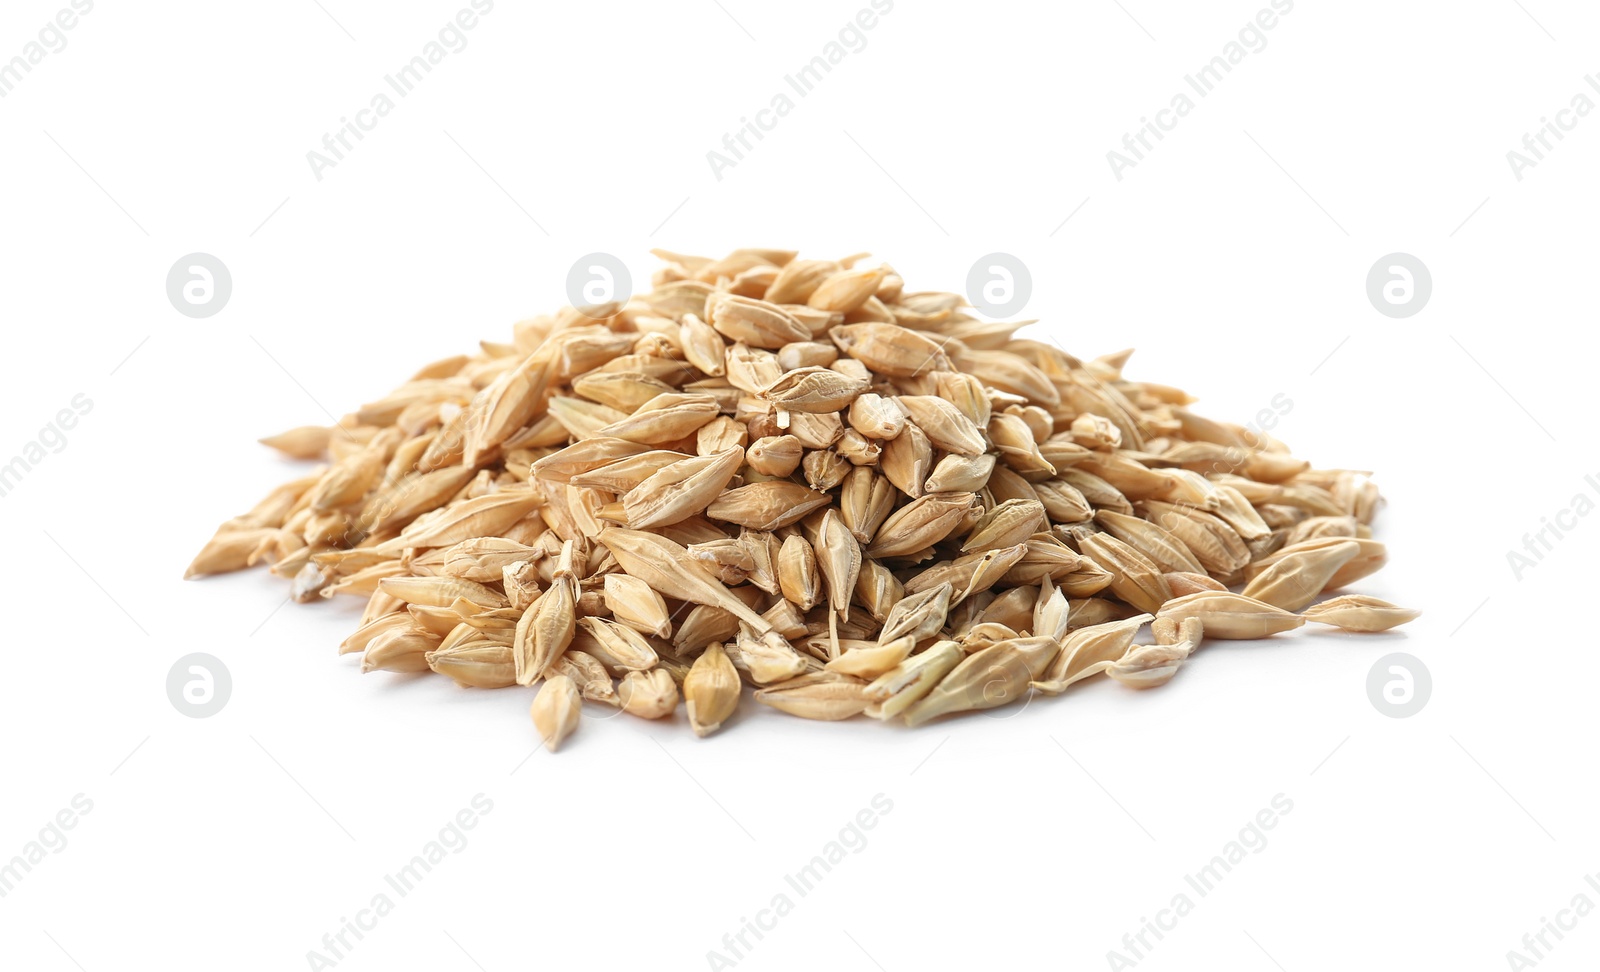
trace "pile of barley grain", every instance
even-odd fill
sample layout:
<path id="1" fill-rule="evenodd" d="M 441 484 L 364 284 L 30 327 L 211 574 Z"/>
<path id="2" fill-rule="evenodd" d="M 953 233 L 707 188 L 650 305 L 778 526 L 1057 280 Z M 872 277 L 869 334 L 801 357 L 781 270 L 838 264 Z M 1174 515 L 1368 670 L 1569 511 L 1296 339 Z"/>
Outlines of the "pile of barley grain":
<path id="1" fill-rule="evenodd" d="M 808 719 L 902 716 L 908 724 L 1048 693 L 1101 673 L 1135 688 L 1167 682 L 1203 638 L 1261 638 L 1315 621 L 1355 631 L 1383 631 L 1417 614 L 1360 594 L 1315 600 L 1379 569 L 1387 555 L 1368 527 L 1380 497 L 1364 473 L 1314 470 L 1271 438 L 1193 414 L 1183 390 L 1122 377 L 1129 351 L 1083 362 L 1053 345 L 1012 336 L 1022 324 L 979 321 L 954 293 L 910 292 L 891 267 L 855 268 L 860 259 L 802 260 L 789 251 L 739 250 L 720 260 L 666 253 L 649 295 L 518 323 L 509 342 L 434 363 L 330 428 L 300 428 L 263 441 L 298 459 L 327 458 L 329 465 L 277 489 L 247 514 L 224 523 L 188 569 L 189 577 L 269 562 L 302 602 L 345 593 L 369 598 L 363 621 L 340 650 L 363 653 L 363 671 L 434 672 L 483 689 L 544 682 L 531 704 L 534 725 L 552 751 L 576 727 L 583 699 L 646 718 L 670 717 L 682 696 L 694 732 L 710 734 L 736 711 L 746 681 L 759 702 Z M 1148 621 L 1154 643 L 1134 642 Z"/>

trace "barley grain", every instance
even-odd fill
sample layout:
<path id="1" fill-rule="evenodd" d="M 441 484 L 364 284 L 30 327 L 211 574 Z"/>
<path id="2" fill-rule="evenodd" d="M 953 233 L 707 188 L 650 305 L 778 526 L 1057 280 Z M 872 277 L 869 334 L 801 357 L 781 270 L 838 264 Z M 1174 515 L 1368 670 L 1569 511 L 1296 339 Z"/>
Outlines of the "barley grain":
<path id="1" fill-rule="evenodd" d="M 303 427 L 261 440 L 290 458 L 323 462 L 220 526 L 187 569 L 192 577 L 267 564 L 299 603 L 350 593 L 368 598 L 358 628 L 340 646 L 368 671 L 437 672 L 472 688 L 542 685 L 532 703 L 534 723 L 552 750 L 576 727 L 581 698 L 650 719 L 670 716 L 681 690 L 695 732 L 712 733 L 735 712 L 745 680 L 765 706 L 810 719 L 904 716 L 911 723 L 1061 690 L 1099 674 L 1141 689 L 1169 681 L 1204 638 L 1262 638 L 1314 621 L 1354 631 L 1384 631 L 1417 614 L 1363 594 L 1321 598 L 1382 568 L 1388 553 L 1370 526 L 1382 499 L 1365 471 L 1314 468 L 1268 435 L 1194 414 L 1187 391 L 1131 377 L 1128 350 L 1080 360 L 1046 341 L 1015 336 L 1025 323 L 980 321 L 957 294 L 908 291 L 898 272 L 858 256 L 800 260 L 793 251 L 745 248 L 718 259 L 664 251 L 650 292 L 582 312 L 572 308 L 517 323 L 506 338 L 433 363 L 328 427 Z M 1146 621 L 1156 643 L 1133 644 Z"/>

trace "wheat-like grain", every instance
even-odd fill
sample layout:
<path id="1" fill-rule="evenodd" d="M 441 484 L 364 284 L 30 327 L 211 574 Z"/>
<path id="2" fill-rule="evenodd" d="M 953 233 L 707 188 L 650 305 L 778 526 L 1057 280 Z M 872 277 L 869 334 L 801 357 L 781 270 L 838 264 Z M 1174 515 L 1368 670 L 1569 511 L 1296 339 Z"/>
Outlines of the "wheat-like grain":
<path id="1" fill-rule="evenodd" d="M 1265 638 L 1315 621 L 1355 632 L 1382 632 L 1418 614 L 1365 595 L 1324 596 L 1380 569 L 1388 555 L 1370 527 L 1381 498 L 1365 473 L 1315 469 L 1268 435 L 1194 414 L 1182 389 L 1123 376 L 1131 350 L 1082 361 L 1051 344 L 1014 336 L 1024 322 L 980 321 L 957 294 L 907 291 L 898 272 L 861 261 L 800 259 L 791 251 L 745 248 L 718 260 L 664 252 L 650 292 L 619 303 L 527 319 L 475 353 L 438 360 L 330 427 L 302 427 L 260 440 L 292 458 L 324 463 L 219 527 L 186 571 L 192 577 L 268 563 L 301 602 L 345 593 L 368 598 L 360 624 L 338 650 L 361 655 L 363 671 L 438 672 L 469 688 L 541 685 L 531 705 L 537 732 L 552 751 L 576 728 L 583 699 L 648 719 L 671 719 L 681 695 L 692 730 L 707 736 L 733 716 L 747 682 L 764 705 L 808 719 L 903 718 L 910 723 L 1065 690 L 1098 674 L 1139 689 L 1168 682 L 1206 638 Z M 1153 644 L 1135 642 L 1149 622 Z"/>

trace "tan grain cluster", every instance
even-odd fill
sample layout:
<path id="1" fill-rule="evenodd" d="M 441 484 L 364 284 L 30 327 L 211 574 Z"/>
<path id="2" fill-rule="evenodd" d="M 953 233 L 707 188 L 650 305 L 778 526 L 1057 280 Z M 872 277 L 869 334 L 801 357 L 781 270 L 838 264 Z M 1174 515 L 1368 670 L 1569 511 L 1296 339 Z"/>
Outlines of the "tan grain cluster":
<path id="1" fill-rule="evenodd" d="M 908 724 L 1048 694 L 1101 674 L 1134 688 L 1166 683 L 1205 638 L 1264 638 L 1314 621 L 1358 632 L 1384 631 L 1417 614 L 1362 594 L 1319 599 L 1380 569 L 1387 555 L 1369 528 L 1380 497 L 1364 472 L 1314 469 L 1270 437 L 1195 414 L 1181 389 L 1123 377 L 1129 351 L 1082 361 L 1051 343 L 1014 336 L 1021 324 L 980 321 L 957 294 L 909 291 L 892 267 L 748 248 L 719 259 L 664 253 L 650 293 L 616 304 L 521 321 L 507 340 L 425 366 L 391 393 L 326 428 L 303 427 L 263 440 L 291 457 L 325 463 L 221 526 L 190 566 L 189 577 L 268 563 L 302 603 L 343 593 L 366 598 L 365 616 L 340 651 L 362 655 L 362 671 L 437 672 L 474 689 L 540 685 L 530 703 L 537 734 L 553 750 L 577 728 L 584 701 L 647 719 L 673 718 L 681 698 L 689 726 L 703 737 L 735 718 L 747 684 L 758 702 L 806 719 L 903 718 Z"/>

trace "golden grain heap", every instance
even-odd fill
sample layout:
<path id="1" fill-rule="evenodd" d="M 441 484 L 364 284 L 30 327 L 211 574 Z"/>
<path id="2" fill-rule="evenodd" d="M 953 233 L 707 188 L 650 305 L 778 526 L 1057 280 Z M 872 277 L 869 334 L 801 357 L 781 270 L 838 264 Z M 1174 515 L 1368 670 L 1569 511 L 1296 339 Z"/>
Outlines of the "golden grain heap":
<path id="1" fill-rule="evenodd" d="M 746 683 L 758 702 L 806 719 L 903 718 L 908 724 L 1063 690 L 1100 673 L 1134 688 L 1163 684 L 1206 638 L 1262 638 L 1314 621 L 1354 631 L 1383 631 L 1417 614 L 1362 594 L 1316 600 L 1379 569 L 1387 556 L 1368 528 L 1380 496 L 1363 472 L 1313 469 L 1270 437 L 1194 414 L 1179 388 L 1124 378 L 1127 351 L 1083 361 L 1048 343 L 1013 336 L 1022 323 L 983 322 L 954 293 L 908 292 L 893 268 L 748 248 L 718 260 L 664 252 L 649 295 L 519 322 L 509 341 L 427 365 L 389 394 L 327 427 L 302 427 L 262 441 L 295 458 L 326 462 L 221 526 L 190 566 L 189 577 L 269 563 L 301 603 L 344 594 L 368 598 L 363 618 L 340 652 L 363 654 L 362 671 L 436 672 L 478 689 L 536 685 L 531 720 L 551 750 L 576 729 L 584 701 L 659 720 L 683 706 L 691 729 L 706 736 L 736 714 Z"/>

